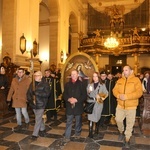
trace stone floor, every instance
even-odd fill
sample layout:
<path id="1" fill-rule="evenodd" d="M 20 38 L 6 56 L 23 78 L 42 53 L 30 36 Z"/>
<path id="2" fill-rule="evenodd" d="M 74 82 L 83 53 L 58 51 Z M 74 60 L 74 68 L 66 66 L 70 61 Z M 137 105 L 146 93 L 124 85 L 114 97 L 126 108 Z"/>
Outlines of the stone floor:
<path id="1" fill-rule="evenodd" d="M 88 133 L 88 123 L 86 114 L 83 114 L 83 120 L 82 133 L 80 137 L 78 138 L 74 137 L 74 129 L 73 127 L 71 141 L 67 143 L 63 142 L 63 137 L 65 129 L 66 118 L 65 117 L 64 109 L 61 109 L 58 113 L 58 119 L 57 121 L 53 121 L 49 124 L 46 124 L 46 129 L 47 133 L 45 137 L 40 137 L 35 141 L 31 141 L 30 138 L 31 137 L 34 125 L 34 117 L 33 113 L 30 113 L 30 125 L 28 130 L 26 130 L 14 131 L 14 127 L 18 126 L 17 125 L 16 122 L 15 115 L 11 117 L 2 119 L 0 119 L 0 150 L 125 150 L 123 142 L 119 142 L 118 139 L 118 131 L 116 125 L 110 125 L 104 129 L 100 129 L 99 135 L 94 135 L 94 136 L 93 140 L 87 137 Z M 145 137 L 141 132 L 138 125 L 138 122 L 135 122 L 134 131 L 133 135 L 131 139 L 131 144 L 130 149 L 133 150 L 150 150 L 150 137 Z"/>

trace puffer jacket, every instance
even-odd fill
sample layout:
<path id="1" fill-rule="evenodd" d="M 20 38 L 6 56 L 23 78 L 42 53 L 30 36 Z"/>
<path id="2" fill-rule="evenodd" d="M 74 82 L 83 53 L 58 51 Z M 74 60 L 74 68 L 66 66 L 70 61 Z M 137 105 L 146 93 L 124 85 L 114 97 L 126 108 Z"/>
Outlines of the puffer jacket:
<path id="1" fill-rule="evenodd" d="M 27 99 L 31 108 L 36 109 L 45 109 L 48 99 L 48 98 L 50 94 L 50 87 L 48 83 L 43 80 L 40 82 L 35 82 L 35 91 L 33 91 L 32 87 L 32 83 L 31 83 L 29 88 L 27 92 Z M 34 104 L 34 99 L 33 97 L 35 94 L 35 102 Z"/>
<path id="2" fill-rule="evenodd" d="M 134 77 L 136 76 L 132 73 L 128 78 L 126 78 L 123 76 L 122 78 L 118 80 L 114 88 L 113 89 L 113 93 L 114 95 L 117 99 L 118 104 L 117 107 L 119 107 L 123 109 L 136 109 L 137 106 L 139 101 L 138 100 L 142 95 L 143 94 L 142 89 L 142 85 L 138 77 Z M 125 100 L 123 100 L 119 99 L 119 94 L 125 94 Z"/>

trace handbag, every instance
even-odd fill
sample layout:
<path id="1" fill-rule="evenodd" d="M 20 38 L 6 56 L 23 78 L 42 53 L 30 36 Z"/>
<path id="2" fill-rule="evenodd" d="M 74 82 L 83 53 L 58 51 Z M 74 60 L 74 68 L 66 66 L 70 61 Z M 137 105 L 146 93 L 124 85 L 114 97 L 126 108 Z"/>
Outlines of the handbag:
<path id="1" fill-rule="evenodd" d="M 95 103 L 93 102 L 91 103 L 86 103 L 84 107 L 84 112 L 88 114 L 92 114 Z"/>

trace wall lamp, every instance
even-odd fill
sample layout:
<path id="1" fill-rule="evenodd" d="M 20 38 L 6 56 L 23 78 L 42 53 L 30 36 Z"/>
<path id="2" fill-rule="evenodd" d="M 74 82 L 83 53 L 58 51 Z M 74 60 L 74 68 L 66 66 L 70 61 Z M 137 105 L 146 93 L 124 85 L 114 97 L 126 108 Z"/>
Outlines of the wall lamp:
<path id="1" fill-rule="evenodd" d="M 62 63 L 64 59 L 64 55 L 63 51 L 61 51 L 60 56 L 61 63 Z"/>
<path id="2" fill-rule="evenodd" d="M 24 33 L 20 38 L 20 50 L 22 54 L 26 51 L 26 38 L 24 37 Z"/>
<path id="3" fill-rule="evenodd" d="M 26 51 L 26 39 L 24 35 L 24 33 L 20 38 L 20 50 L 22 54 Z M 38 43 L 36 42 L 36 38 L 33 42 L 33 49 L 31 50 L 34 57 L 38 54 Z"/>
<path id="4" fill-rule="evenodd" d="M 0 41 L 0 54 L 2 51 L 2 41 Z"/>

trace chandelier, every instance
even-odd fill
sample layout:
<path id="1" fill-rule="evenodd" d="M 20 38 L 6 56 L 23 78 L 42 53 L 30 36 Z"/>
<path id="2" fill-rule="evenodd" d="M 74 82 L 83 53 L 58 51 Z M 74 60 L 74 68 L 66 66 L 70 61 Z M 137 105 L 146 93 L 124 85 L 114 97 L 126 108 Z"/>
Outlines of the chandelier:
<path id="1" fill-rule="evenodd" d="M 108 37 L 104 43 L 104 46 L 107 48 L 111 48 L 109 49 L 114 48 L 118 47 L 119 43 L 116 39 L 116 38 L 113 37 L 109 37 L 109 39 Z"/>

